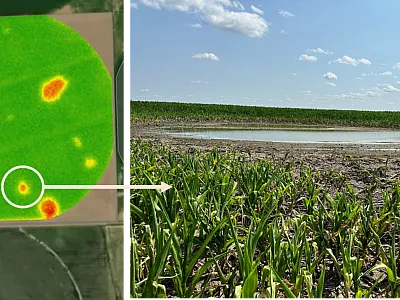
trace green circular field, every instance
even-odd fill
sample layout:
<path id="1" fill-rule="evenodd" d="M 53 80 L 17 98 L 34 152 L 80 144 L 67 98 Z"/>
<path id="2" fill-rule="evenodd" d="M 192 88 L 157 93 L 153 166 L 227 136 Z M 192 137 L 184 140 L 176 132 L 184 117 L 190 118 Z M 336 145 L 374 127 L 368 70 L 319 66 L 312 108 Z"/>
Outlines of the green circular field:
<path id="1" fill-rule="evenodd" d="M 0 38 L 1 42 L 0 73 L 0 181 L 10 169 L 19 166 L 30 166 L 40 173 L 46 185 L 89 185 L 98 183 L 109 163 L 113 149 L 112 80 L 102 60 L 90 44 L 70 27 L 48 16 L 31 16 L 27 17 L 0 17 Z M 74 206 L 86 196 L 89 190 L 46 190 L 37 205 L 27 208 L 17 208 L 9 204 L 0 193 L 0 220 L 28 220 L 49 219 L 61 214 Z M 42 186 L 38 175 L 28 169 L 17 169 L 8 175 L 4 183 L 4 191 L 8 199 L 19 206 L 27 206 L 40 196 Z"/>

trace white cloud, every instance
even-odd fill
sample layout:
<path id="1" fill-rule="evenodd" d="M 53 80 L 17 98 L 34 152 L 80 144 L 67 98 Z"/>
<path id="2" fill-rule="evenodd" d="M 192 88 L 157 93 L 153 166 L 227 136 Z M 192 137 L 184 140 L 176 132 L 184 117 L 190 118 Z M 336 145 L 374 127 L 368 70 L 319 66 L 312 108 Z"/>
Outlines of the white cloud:
<path id="1" fill-rule="evenodd" d="M 396 81 L 396 83 L 400 85 L 400 81 Z"/>
<path id="2" fill-rule="evenodd" d="M 370 97 L 379 97 L 383 96 L 383 93 L 382 92 L 368 91 L 364 94 L 367 96 Z"/>
<path id="3" fill-rule="evenodd" d="M 361 77 L 357 77 L 354 79 L 358 80 L 362 80 L 362 78 Z"/>
<path id="4" fill-rule="evenodd" d="M 245 9 L 239 1 L 233 0 L 187 0 L 183 1 L 173 0 L 140 0 L 142 4 L 143 4 L 154 9 L 165 9 L 198 14 L 204 22 L 217 28 L 253 37 L 262 37 L 269 29 L 270 24 L 262 17 L 259 14 L 242 11 L 236 11 Z"/>
<path id="5" fill-rule="evenodd" d="M 347 99 L 351 100 L 356 99 L 362 99 L 366 97 L 366 95 L 362 93 L 352 92 L 348 93 L 350 94 L 346 94 L 334 95 L 335 98 L 340 99 Z"/>
<path id="6" fill-rule="evenodd" d="M 298 74 L 296 73 L 292 73 L 293 76 L 298 76 Z"/>
<path id="7" fill-rule="evenodd" d="M 215 54 L 211 53 L 197 53 L 199 54 L 194 54 L 192 57 L 192 58 L 197 59 L 203 59 L 215 61 L 219 61 L 219 59 Z"/>
<path id="8" fill-rule="evenodd" d="M 394 74 L 390 71 L 386 71 L 386 72 L 379 73 L 373 72 L 365 74 L 367 73 L 360 74 L 363 76 L 391 76 Z"/>
<path id="9" fill-rule="evenodd" d="M 374 88 L 368 90 L 365 94 L 366 96 L 371 97 L 381 97 L 387 94 L 387 92 L 385 90 L 378 87 L 374 87 Z"/>
<path id="10" fill-rule="evenodd" d="M 230 31 L 246 35 L 250 37 L 262 37 L 269 29 L 270 24 L 257 14 L 254 14 L 246 12 L 220 11 L 213 14 L 208 14 L 204 20 L 208 23 L 216 27 Z"/>
<path id="11" fill-rule="evenodd" d="M 161 5 L 160 5 L 159 1 L 149 0 L 141 0 L 142 4 L 144 4 L 144 5 L 154 9 L 161 9 Z"/>
<path id="12" fill-rule="evenodd" d="M 384 91 L 389 92 L 400 92 L 400 89 L 397 88 L 392 85 L 388 84 L 384 87 Z"/>
<path id="13" fill-rule="evenodd" d="M 317 57 L 313 56 L 310 56 L 306 54 L 302 54 L 299 58 L 299 60 L 305 61 L 314 62 L 318 60 Z"/>
<path id="14" fill-rule="evenodd" d="M 392 86 L 393 85 L 390 85 L 386 87 L 383 89 L 387 92 L 400 92 L 400 89 L 397 88 Z"/>
<path id="15" fill-rule="evenodd" d="M 329 80 L 337 80 L 337 75 L 331 72 L 328 72 L 324 74 L 323 77 L 324 79 Z"/>
<path id="16" fill-rule="evenodd" d="M 390 71 L 385 71 L 387 72 L 379 73 L 380 76 L 391 76 L 394 74 Z"/>
<path id="17" fill-rule="evenodd" d="M 144 92 L 149 92 L 149 89 L 142 89 L 139 91 Z"/>
<path id="18" fill-rule="evenodd" d="M 371 65 L 371 62 L 367 59 L 363 58 L 359 59 L 355 59 L 346 55 L 341 58 L 338 58 L 337 60 L 329 62 L 331 63 L 333 62 L 342 64 L 346 64 L 355 66 L 364 65 Z"/>
<path id="19" fill-rule="evenodd" d="M 329 55 L 333 54 L 334 53 L 328 50 L 324 50 L 320 48 L 315 48 L 317 49 L 307 49 L 306 52 L 309 53 L 315 53 Z"/>
<path id="20" fill-rule="evenodd" d="M 209 82 L 208 81 L 194 80 L 189 81 L 194 84 L 209 84 Z"/>
<path id="21" fill-rule="evenodd" d="M 337 99 L 344 99 L 353 100 L 364 99 L 369 97 L 371 98 L 382 97 L 392 92 L 400 92 L 400 89 L 394 87 L 390 84 L 384 83 L 386 84 L 379 84 L 379 86 L 378 86 L 364 90 L 365 89 L 359 89 L 363 92 L 351 92 L 346 94 L 330 95 L 324 95 L 329 97 L 333 97 Z"/>
<path id="22" fill-rule="evenodd" d="M 367 65 L 371 65 L 371 63 L 368 59 L 362 58 L 360 59 L 358 59 L 359 64 Z"/>
<path id="23" fill-rule="evenodd" d="M 280 33 L 283 34 L 288 35 L 288 34 L 285 30 L 281 30 Z"/>
<path id="24" fill-rule="evenodd" d="M 396 64 L 392 66 L 393 69 L 400 70 L 400 62 L 396 63 Z"/>
<path id="25" fill-rule="evenodd" d="M 325 84 L 331 86 L 335 87 L 336 85 L 336 84 L 332 82 L 328 82 Z"/>
<path id="26" fill-rule="evenodd" d="M 134 2 L 130 2 L 131 9 L 132 8 L 137 9 L 138 8 L 138 4 Z"/>
<path id="27" fill-rule="evenodd" d="M 202 25 L 199 23 L 194 23 L 196 24 L 191 24 L 190 27 L 195 28 L 202 28 Z"/>
<path id="28" fill-rule="evenodd" d="M 238 1 L 233 1 L 233 6 L 238 9 L 243 10 L 245 9 L 243 5 Z"/>
<path id="29" fill-rule="evenodd" d="M 264 11 L 259 8 L 254 6 L 255 5 L 251 5 L 251 7 L 252 11 L 260 15 L 263 15 L 264 13 Z"/>
<path id="30" fill-rule="evenodd" d="M 289 11 L 284 10 L 280 9 L 278 12 L 280 15 L 286 18 L 293 17 L 295 17 L 295 15 Z"/>

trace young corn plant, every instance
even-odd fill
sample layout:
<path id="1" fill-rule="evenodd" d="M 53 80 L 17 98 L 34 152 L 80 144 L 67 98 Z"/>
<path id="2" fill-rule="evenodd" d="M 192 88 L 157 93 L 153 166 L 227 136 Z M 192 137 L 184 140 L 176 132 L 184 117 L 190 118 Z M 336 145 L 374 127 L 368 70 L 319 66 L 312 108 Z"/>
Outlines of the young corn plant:
<path id="1" fill-rule="evenodd" d="M 171 245 L 172 235 L 169 235 L 169 237 L 164 236 L 166 232 L 160 231 L 157 242 L 157 246 L 161 251 L 156 253 L 155 258 L 150 267 L 150 270 L 145 282 L 141 296 L 142 298 L 166 297 L 165 288 L 162 284 L 158 282 L 159 276 L 163 273 L 166 266 L 166 263 Z"/>
<path id="2" fill-rule="evenodd" d="M 363 252 L 367 251 L 371 242 L 373 241 L 373 236 L 370 227 L 373 226 L 375 214 L 372 197 L 371 193 L 368 197 L 368 205 L 365 205 L 361 207 L 360 214 L 360 232 L 357 236 L 356 239 L 360 244 Z"/>
<path id="3" fill-rule="evenodd" d="M 392 234 L 391 239 L 391 245 L 387 247 L 379 242 L 380 252 L 381 264 L 374 267 L 374 270 L 381 269 L 385 270 L 386 272 L 389 283 L 387 290 L 387 297 L 394 298 L 400 297 L 400 278 L 398 273 L 400 264 L 400 259 L 399 248 L 398 244 L 399 238 L 397 229 L 398 227 L 398 223 L 395 223 Z"/>
<path id="4" fill-rule="evenodd" d="M 339 237 L 340 247 L 343 261 L 342 266 L 342 273 L 344 280 L 344 294 L 348 299 L 351 295 L 351 288 L 353 287 L 356 297 L 360 296 L 363 293 L 360 289 L 360 279 L 361 269 L 363 262 L 361 258 L 354 256 L 352 252 L 354 246 L 355 230 L 352 229 L 349 235 L 347 244 L 348 245 L 344 246 L 345 241 L 341 234 Z"/>
<path id="5" fill-rule="evenodd" d="M 269 248 L 266 254 L 266 260 L 267 264 L 277 272 L 281 277 L 284 276 L 290 265 L 289 247 L 288 242 L 283 240 L 283 236 L 285 235 L 285 230 L 284 220 L 282 220 L 282 231 L 279 227 L 278 220 L 276 217 L 273 222 L 269 227 L 267 232 Z"/>
<path id="6" fill-rule="evenodd" d="M 203 275 L 214 262 L 227 254 L 225 253 L 219 254 L 212 258 L 205 258 L 207 257 L 206 253 L 208 249 L 208 245 L 213 237 L 227 221 L 227 217 L 219 222 L 217 226 L 200 242 L 196 242 L 196 248 L 194 244 L 198 221 L 198 216 L 195 214 L 190 222 L 183 219 L 183 222 L 179 222 L 174 226 L 184 227 L 185 229 L 180 233 L 183 243 L 178 242 L 178 237 L 172 242 L 172 260 L 171 265 L 167 265 L 168 270 L 173 279 L 174 285 L 179 297 L 185 298 L 192 297 L 197 283 L 201 280 Z M 202 259 L 205 259 L 201 266 L 195 271 L 197 267 Z"/>
<path id="7" fill-rule="evenodd" d="M 360 206 L 356 201 L 351 200 L 346 197 L 346 193 L 341 193 L 343 194 L 336 193 L 335 199 L 327 195 L 326 195 L 325 199 L 329 202 L 330 208 L 329 210 L 325 209 L 325 213 L 328 221 L 332 230 L 330 235 L 330 239 L 335 247 L 339 246 L 339 240 L 338 236 L 342 236 L 346 235 L 346 229 L 352 228 L 356 222 L 357 224 Z"/>
<path id="8" fill-rule="evenodd" d="M 268 189 L 271 185 L 274 179 L 273 170 L 271 170 L 271 166 L 270 162 L 263 162 L 259 164 L 255 165 L 248 164 L 242 161 L 241 159 L 241 163 L 233 166 L 232 171 L 239 185 L 239 189 L 241 189 L 246 196 L 246 204 L 244 208 L 246 209 L 246 213 L 256 210 L 259 214 L 261 212 L 263 204 L 262 201 L 262 195 L 264 191 Z"/>
<path id="9" fill-rule="evenodd" d="M 229 218 L 229 224 L 233 238 L 234 239 L 239 261 L 239 267 L 240 275 L 243 281 L 243 286 L 237 288 L 241 290 L 241 296 L 245 298 L 254 298 L 254 294 L 256 293 L 258 284 L 258 266 L 263 256 L 261 253 L 255 261 L 254 257 L 260 237 L 264 234 L 268 220 L 274 208 L 272 205 L 268 211 L 264 211 L 260 220 L 252 220 L 250 226 L 244 245 L 240 243 L 237 231 L 231 218 Z"/>
<path id="10" fill-rule="evenodd" d="M 283 227 L 283 233 L 287 242 L 288 247 L 286 252 L 289 265 L 288 265 L 290 272 L 289 282 L 293 287 L 293 292 L 297 297 L 303 289 L 304 279 L 305 279 L 303 270 L 301 265 L 303 258 L 303 254 L 306 240 L 305 229 L 306 224 L 298 219 L 292 219 L 289 224 L 292 232 L 292 237 L 290 237 L 289 231 L 285 224 Z M 279 273 L 275 270 L 274 268 L 275 273 Z"/>

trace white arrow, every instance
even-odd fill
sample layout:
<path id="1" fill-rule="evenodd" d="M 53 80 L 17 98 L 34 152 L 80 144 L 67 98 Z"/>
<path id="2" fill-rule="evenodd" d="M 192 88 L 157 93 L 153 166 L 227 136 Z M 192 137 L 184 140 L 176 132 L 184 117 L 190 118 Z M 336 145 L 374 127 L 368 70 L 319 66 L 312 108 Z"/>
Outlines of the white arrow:
<path id="1" fill-rule="evenodd" d="M 101 190 L 128 189 L 147 189 L 160 190 L 162 193 L 168 190 L 173 187 L 163 182 L 162 181 L 160 185 L 44 185 L 44 188 L 47 189 L 59 190 L 72 189 L 74 190 L 79 189 L 97 189 Z"/>

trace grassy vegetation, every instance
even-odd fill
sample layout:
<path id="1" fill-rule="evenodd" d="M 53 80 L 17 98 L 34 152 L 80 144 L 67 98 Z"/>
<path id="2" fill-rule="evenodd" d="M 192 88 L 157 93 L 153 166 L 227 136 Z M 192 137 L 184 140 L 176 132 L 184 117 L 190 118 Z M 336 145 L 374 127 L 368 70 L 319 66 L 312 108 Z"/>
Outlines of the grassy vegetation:
<path id="1" fill-rule="evenodd" d="M 235 121 L 277 123 L 299 124 L 322 125 L 357 126 L 369 127 L 400 128 L 400 112 L 388 112 L 341 110 L 303 109 L 248 106 L 221 105 L 213 104 L 199 104 L 185 103 L 165 102 L 131 101 L 131 120 L 134 122 L 156 122 L 169 120 L 178 121 L 202 122 L 213 121 Z"/>
<path id="2" fill-rule="evenodd" d="M 383 198 L 378 201 L 374 192 L 379 186 L 379 178 L 366 183 L 365 193 L 358 194 L 341 174 L 331 170 L 321 173 L 291 162 L 283 163 L 268 159 L 253 161 L 247 156 L 235 153 L 220 153 L 215 149 L 204 152 L 175 151 L 149 142 L 133 141 L 131 147 L 131 184 L 158 184 L 163 180 L 174 187 L 163 194 L 153 190 L 134 190 L 131 195 L 131 297 L 333 297 L 400 297 L 400 256 L 399 252 L 400 216 L 400 181 L 394 180 L 383 189 Z M 141 109 L 152 104 L 140 103 Z M 154 114 L 154 108 L 148 114 Z"/>

